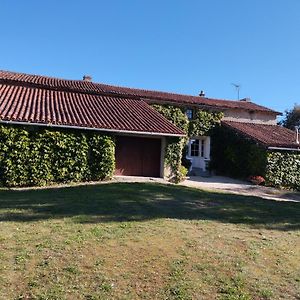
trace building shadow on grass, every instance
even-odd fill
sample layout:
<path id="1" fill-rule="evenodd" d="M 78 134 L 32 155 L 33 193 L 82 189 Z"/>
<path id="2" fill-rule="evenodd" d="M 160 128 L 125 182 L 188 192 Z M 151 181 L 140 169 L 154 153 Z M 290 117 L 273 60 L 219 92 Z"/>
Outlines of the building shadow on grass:
<path id="1" fill-rule="evenodd" d="M 71 217 L 77 222 L 94 223 L 118 221 L 141 221 L 162 218 L 167 218 L 189 220 L 212 220 L 227 223 L 245 224 L 252 227 L 282 230 L 295 230 L 300 229 L 300 203 L 290 202 L 280 202 L 253 197 L 228 194 L 207 192 L 181 186 L 143 183 L 115 183 L 103 185 L 92 185 L 53 189 L 17 191 L 0 190 L 0 221 L 26 222 Z"/>

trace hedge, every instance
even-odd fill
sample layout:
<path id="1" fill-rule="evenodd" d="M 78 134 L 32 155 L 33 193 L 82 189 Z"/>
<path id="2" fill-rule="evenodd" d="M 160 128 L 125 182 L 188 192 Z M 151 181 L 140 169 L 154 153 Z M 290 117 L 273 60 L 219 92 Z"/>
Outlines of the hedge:
<path id="1" fill-rule="evenodd" d="M 86 132 L 61 130 L 36 129 L 28 127 L 8 126 L 0 126 L 0 181 L 2 186 L 41 186 L 56 182 L 71 182 L 108 179 L 113 175 L 115 164 L 114 152 L 115 146 L 113 137 L 92 132 Z"/>
<path id="2" fill-rule="evenodd" d="M 300 190 L 300 153 L 295 151 L 270 151 L 251 140 L 240 135 L 232 130 L 222 127 L 214 130 L 212 137 L 212 147 L 211 151 L 212 159 L 210 167 L 215 170 L 218 174 L 244 179 L 246 179 L 250 176 L 262 176 L 266 179 L 266 184 L 272 186 L 288 188 L 298 190 Z"/>
<path id="3" fill-rule="evenodd" d="M 211 145 L 211 158 L 210 168 L 214 170 L 219 174 L 237 178 L 245 179 L 251 176 L 265 176 L 265 172 L 267 160 L 267 157 L 265 149 L 254 142 L 241 136 L 232 130 L 222 127 L 213 130 Z"/>
<path id="4" fill-rule="evenodd" d="M 300 190 L 300 152 L 291 151 L 287 152 L 287 151 L 280 152 L 276 151 L 271 151 L 267 153 L 266 181 L 271 185 L 282 187 L 295 189 L 296 190 Z"/>

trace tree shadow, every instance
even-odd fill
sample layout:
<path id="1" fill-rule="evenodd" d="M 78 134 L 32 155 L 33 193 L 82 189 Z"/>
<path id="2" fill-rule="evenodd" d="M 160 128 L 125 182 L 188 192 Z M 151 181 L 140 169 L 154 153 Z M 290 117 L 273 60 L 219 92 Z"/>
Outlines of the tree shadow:
<path id="1" fill-rule="evenodd" d="M 142 221 L 161 218 L 167 218 L 189 220 L 212 220 L 225 223 L 243 224 L 258 228 L 264 228 L 280 230 L 300 230 L 300 204 L 293 202 L 282 202 L 262 199 L 257 197 L 253 197 L 229 194 L 208 192 L 182 186 L 142 183 L 114 183 L 110 184 L 92 186 L 90 185 L 64 188 L 36 190 L 0 190 L 0 221 L 26 222 L 71 217 L 77 222 L 96 223 L 118 221 Z"/>

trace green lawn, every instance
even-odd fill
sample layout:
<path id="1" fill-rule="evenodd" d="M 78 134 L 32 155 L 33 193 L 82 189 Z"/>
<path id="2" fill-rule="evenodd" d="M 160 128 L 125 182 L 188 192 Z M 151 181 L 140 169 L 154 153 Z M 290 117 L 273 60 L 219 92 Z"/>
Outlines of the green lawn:
<path id="1" fill-rule="evenodd" d="M 259 198 L 207 192 L 180 186 L 136 183 L 113 183 L 103 185 L 41 190 L 16 191 L 0 190 L 0 299 L 142 299 L 300 299 L 300 203 L 271 201 Z"/>

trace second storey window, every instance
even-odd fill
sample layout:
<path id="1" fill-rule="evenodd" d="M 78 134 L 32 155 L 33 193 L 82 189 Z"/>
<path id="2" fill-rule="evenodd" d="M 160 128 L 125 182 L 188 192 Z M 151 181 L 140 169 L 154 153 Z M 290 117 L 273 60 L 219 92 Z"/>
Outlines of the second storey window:
<path id="1" fill-rule="evenodd" d="M 193 110 L 191 109 L 187 109 L 186 111 L 186 115 L 189 120 L 193 119 Z"/>

